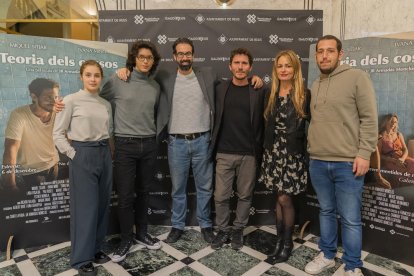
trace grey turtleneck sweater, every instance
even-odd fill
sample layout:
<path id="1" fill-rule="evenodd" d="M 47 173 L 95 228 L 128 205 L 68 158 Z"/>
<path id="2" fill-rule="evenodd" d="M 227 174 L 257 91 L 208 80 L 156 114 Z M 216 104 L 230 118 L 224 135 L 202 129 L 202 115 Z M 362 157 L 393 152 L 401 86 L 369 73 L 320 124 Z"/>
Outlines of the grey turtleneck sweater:
<path id="1" fill-rule="evenodd" d="M 75 155 L 76 151 L 71 145 L 68 140 L 85 142 L 86 141 L 98 141 L 110 138 L 113 130 L 111 104 L 104 99 L 99 97 L 98 93 L 91 93 L 81 89 L 80 91 L 64 97 L 63 102 L 66 105 L 62 112 L 57 113 L 53 130 L 53 139 L 56 146 L 61 153 L 65 154 L 72 159 Z"/>
<path id="2" fill-rule="evenodd" d="M 120 137 L 150 137 L 156 135 L 156 114 L 160 92 L 160 87 L 156 81 L 146 75 L 141 73 L 134 69 L 129 79 L 125 82 L 121 80 L 114 74 L 104 85 L 99 95 L 111 103 L 114 114 L 114 135 Z"/>

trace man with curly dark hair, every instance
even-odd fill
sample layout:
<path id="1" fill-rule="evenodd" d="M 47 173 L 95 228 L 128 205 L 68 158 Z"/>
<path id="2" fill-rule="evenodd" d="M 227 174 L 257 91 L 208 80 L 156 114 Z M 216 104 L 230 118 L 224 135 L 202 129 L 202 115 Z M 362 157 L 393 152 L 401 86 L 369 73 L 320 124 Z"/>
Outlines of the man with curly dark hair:
<path id="1" fill-rule="evenodd" d="M 123 81 L 114 75 L 103 87 L 100 96 L 111 102 L 114 114 L 114 125 L 115 147 L 114 167 L 115 183 L 119 197 L 118 206 L 118 215 L 120 223 L 121 237 L 121 243 L 112 255 L 112 260 L 117 263 L 123 260 L 134 242 L 142 245 L 150 249 L 159 249 L 162 245 L 147 233 L 148 191 L 154 180 L 157 154 L 156 129 L 156 120 L 160 91 L 160 86 L 152 77 L 160 60 L 160 56 L 155 46 L 150 42 L 140 41 L 134 43 L 129 51 L 126 66 L 131 72 L 127 80 Z M 136 228 L 135 235 L 133 229 L 134 223 Z"/>

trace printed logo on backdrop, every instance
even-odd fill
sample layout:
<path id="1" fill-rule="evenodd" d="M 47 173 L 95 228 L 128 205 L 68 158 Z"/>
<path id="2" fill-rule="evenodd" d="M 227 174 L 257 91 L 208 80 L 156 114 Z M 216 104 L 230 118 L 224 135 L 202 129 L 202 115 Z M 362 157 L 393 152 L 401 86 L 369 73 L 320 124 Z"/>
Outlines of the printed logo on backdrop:
<path id="1" fill-rule="evenodd" d="M 195 18 L 196 22 L 200 24 L 202 24 L 205 20 L 204 16 L 200 14 L 198 14 Z"/>
<path id="2" fill-rule="evenodd" d="M 161 18 L 155 17 L 145 17 L 142 15 L 135 15 L 134 18 L 134 22 L 135 24 L 152 23 L 157 23 L 160 19 Z"/>
<path id="3" fill-rule="evenodd" d="M 144 19 L 143 15 L 135 15 L 134 18 L 134 23 L 137 24 L 143 24 L 144 22 L 143 18 Z"/>
<path id="4" fill-rule="evenodd" d="M 181 21 L 185 21 L 186 19 L 186 17 L 182 16 L 167 16 L 163 18 L 165 19 L 163 20 L 168 21 L 176 21 L 180 22 Z"/>
<path id="5" fill-rule="evenodd" d="M 269 43 L 272 44 L 277 44 L 279 41 L 285 43 L 290 43 L 294 41 L 295 40 L 291 37 L 279 37 L 279 36 L 275 34 L 271 34 L 270 36 L 269 34 Z"/>
<path id="6" fill-rule="evenodd" d="M 297 20 L 297 18 L 295 17 L 278 17 L 277 16 L 276 21 L 283 22 L 296 22 Z"/>
<path id="7" fill-rule="evenodd" d="M 254 14 L 248 14 L 246 19 L 248 24 L 256 24 L 254 23 L 259 22 L 270 23 L 272 18 L 268 17 L 258 17 Z"/>
<path id="8" fill-rule="evenodd" d="M 277 44 L 278 42 L 278 35 L 274 34 L 270 34 L 272 35 L 269 35 L 269 43 L 272 44 Z"/>
<path id="9" fill-rule="evenodd" d="M 178 38 L 171 37 L 167 37 L 167 35 L 163 34 L 161 34 L 157 36 L 157 40 L 158 44 L 162 44 L 161 45 L 168 43 L 166 42 L 173 42 Z"/>
<path id="10" fill-rule="evenodd" d="M 314 43 L 317 42 L 318 38 L 319 37 L 299 37 L 298 40 L 300 42 Z"/>
<path id="11" fill-rule="evenodd" d="M 249 212 L 250 216 L 253 216 L 256 212 L 256 211 L 255 207 L 250 207 L 250 211 Z"/>
<path id="12" fill-rule="evenodd" d="M 149 215 L 156 214 L 154 215 L 166 214 L 167 210 L 165 209 L 154 209 L 148 208 L 147 214 Z"/>
<path id="13" fill-rule="evenodd" d="M 165 176 L 164 175 L 161 171 L 157 171 L 159 172 L 156 172 L 155 177 L 159 182 L 160 180 L 160 182 L 164 180 Z"/>
<path id="14" fill-rule="evenodd" d="M 306 22 L 310 25 L 312 25 L 315 21 L 316 23 L 316 19 L 313 15 L 309 15 L 307 19 L 306 18 Z"/>
<path id="15" fill-rule="evenodd" d="M 167 36 L 165 35 L 159 35 L 158 34 L 157 39 L 158 44 L 166 44 L 167 42 Z"/>
<path id="16" fill-rule="evenodd" d="M 211 57 L 210 60 L 213 61 L 219 61 L 226 62 L 230 60 L 231 59 L 227 56 L 228 57 Z"/>
<path id="17" fill-rule="evenodd" d="M 248 14 L 247 17 L 247 23 L 252 24 L 256 23 L 256 15 L 254 14 Z"/>
<path id="18" fill-rule="evenodd" d="M 269 84 L 270 83 L 272 79 L 271 78 L 267 73 L 262 79 L 266 84 Z"/>
<path id="19" fill-rule="evenodd" d="M 193 37 L 189 37 L 187 38 L 193 41 L 199 41 L 201 42 L 210 40 L 208 39 L 210 38 L 203 36 L 197 36 Z"/>
<path id="20" fill-rule="evenodd" d="M 228 40 L 228 38 L 223 34 L 221 34 L 221 35 L 218 39 L 218 40 L 223 46 Z"/>
<path id="21" fill-rule="evenodd" d="M 218 39 L 218 40 L 223 46 L 227 41 L 234 42 L 262 42 L 262 38 L 260 37 L 233 37 L 227 38 L 223 33 Z"/>

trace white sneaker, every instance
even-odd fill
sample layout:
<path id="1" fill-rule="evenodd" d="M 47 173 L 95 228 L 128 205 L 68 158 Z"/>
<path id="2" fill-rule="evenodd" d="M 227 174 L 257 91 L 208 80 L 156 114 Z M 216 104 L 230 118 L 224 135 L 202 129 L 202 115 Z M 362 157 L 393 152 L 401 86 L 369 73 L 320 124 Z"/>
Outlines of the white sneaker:
<path id="1" fill-rule="evenodd" d="M 314 259 L 305 266 L 305 272 L 306 272 L 313 275 L 314 274 L 318 274 L 327 269 L 335 266 L 335 260 L 333 259 L 328 259 L 324 257 L 324 253 L 320 252 Z"/>
<path id="2" fill-rule="evenodd" d="M 356 269 L 352 270 L 345 271 L 344 276 L 364 276 L 362 272 L 359 268 L 354 268 Z"/>

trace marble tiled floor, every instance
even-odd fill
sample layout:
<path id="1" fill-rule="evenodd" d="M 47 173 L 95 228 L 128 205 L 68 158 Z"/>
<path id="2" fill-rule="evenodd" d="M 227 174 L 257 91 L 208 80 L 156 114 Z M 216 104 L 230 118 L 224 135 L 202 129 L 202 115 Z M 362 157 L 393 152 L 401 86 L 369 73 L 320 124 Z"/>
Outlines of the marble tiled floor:
<path id="1" fill-rule="evenodd" d="M 98 266 L 98 275 L 103 276 L 112 275 L 116 276 L 131 275 L 248 275 L 256 276 L 261 275 L 309 275 L 304 272 L 305 265 L 318 253 L 317 246 L 318 237 L 309 234 L 303 239 L 296 238 L 293 254 L 287 262 L 275 265 L 265 262 L 266 256 L 271 250 L 271 246 L 275 240 L 275 229 L 267 226 L 257 227 L 250 226 L 244 230 L 244 247 L 239 251 L 232 250 L 229 244 L 219 250 L 214 250 L 202 239 L 199 227 L 188 227 L 180 240 L 174 244 L 167 244 L 162 242 L 162 250 L 148 250 L 136 245 L 127 256 L 125 260 L 117 264 L 110 262 Z M 25 275 L 34 276 L 39 275 L 46 276 L 57 275 L 62 276 L 77 275 L 77 271 L 69 267 L 70 242 L 22 250 L 16 250 L 13 255 L 13 259 L 6 261 L 4 253 L 0 253 L 0 275 Z M 363 269 L 364 275 L 414 275 L 414 268 L 367 252 L 363 252 L 364 267 Z M 163 242 L 171 228 L 162 226 L 150 226 L 149 232 Z M 343 275 L 343 265 L 340 260 L 341 253 L 338 253 L 335 267 L 319 275 Z M 106 252 L 111 252 L 120 240 L 116 237 L 108 237 L 105 249 Z"/>

